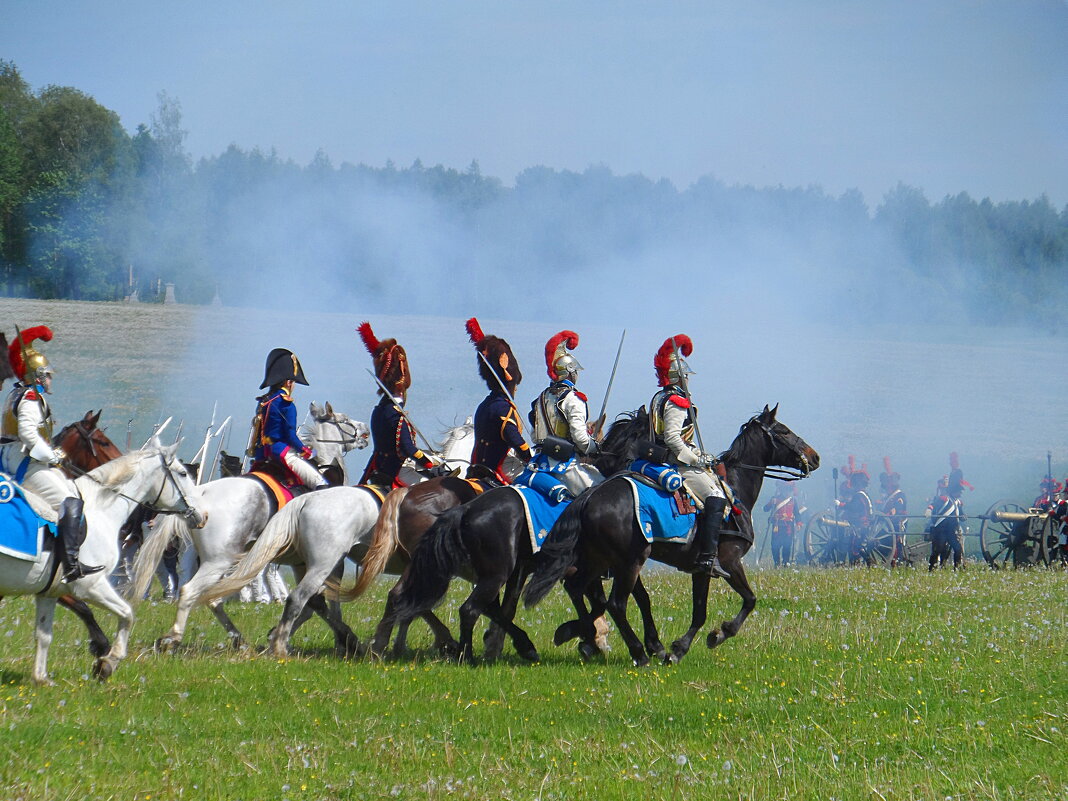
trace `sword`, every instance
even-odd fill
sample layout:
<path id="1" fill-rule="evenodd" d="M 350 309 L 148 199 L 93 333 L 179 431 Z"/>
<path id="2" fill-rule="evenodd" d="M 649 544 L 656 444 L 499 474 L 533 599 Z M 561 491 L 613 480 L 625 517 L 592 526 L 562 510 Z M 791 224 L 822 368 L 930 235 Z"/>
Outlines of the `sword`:
<path id="1" fill-rule="evenodd" d="M 394 407 L 408 424 L 416 435 L 421 439 L 426 446 L 428 451 L 437 455 L 437 451 L 414 424 L 409 416 L 403 408 L 393 400 L 393 394 L 386 387 L 372 370 L 365 368 L 367 373 L 371 376 L 379 387 L 391 401 Z"/>
<path id="2" fill-rule="evenodd" d="M 692 398 L 688 384 L 688 378 L 686 372 L 682 367 L 683 362 L 676 339 L 673 336 L 672 343 L 677 364 L 679 368 L 680 384 L 687 399 L 691 402 L 692 416 L 695 435 L 702 455 L 706 455 L 705 447 L 703 441 L 698 422 L 696 410 L 692 404 Z"/>
<path id="3" fill-rule="evenodd" d="M 502 381 L 482 351 L 476 349 L 476 353 L 489 369 L 490 373 L 494 376 L 496 382 L 508 399 L 513 409 L 516 411 L 517 417 L 520 415 L 514 398 Z M 521 423 L 518 427 L 523 438 L 529 447 L 530 444 L 522 430 Z"/>
<path id="4" fill-rule="evenodd" d="M 626 329 L 624 329 L 621 336 L 607 388 L 599 414 L 595 421 L 592 432 L 596 439 L 600 440 L 605 419 L 607 404 L 614 381 L 620 359 L 622 349 L 626 334 Z"/>

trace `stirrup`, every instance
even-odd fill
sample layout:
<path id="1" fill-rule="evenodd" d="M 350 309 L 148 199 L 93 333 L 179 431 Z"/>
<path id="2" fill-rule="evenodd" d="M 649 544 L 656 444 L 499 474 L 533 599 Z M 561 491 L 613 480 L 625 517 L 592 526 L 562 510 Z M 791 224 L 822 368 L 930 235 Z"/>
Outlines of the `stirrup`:
<path id="1" fill-rule="evenodd" d="M 103 570 L 105 566 L 87 566 L 77 561 L 75 565 L 66 569 L 63 574 L 63 581 L 68 584 L 94 574 Z"/>
<path id="2" fill-rule="evenodd" d="M 705 556 L 703 555 L 698 557 L 691 572 L 694 573 L 706 574 L 714 578 L 721 578 L 730 579 L 730 573 L 723 568 L 719 561 L 718 556 Z"/>

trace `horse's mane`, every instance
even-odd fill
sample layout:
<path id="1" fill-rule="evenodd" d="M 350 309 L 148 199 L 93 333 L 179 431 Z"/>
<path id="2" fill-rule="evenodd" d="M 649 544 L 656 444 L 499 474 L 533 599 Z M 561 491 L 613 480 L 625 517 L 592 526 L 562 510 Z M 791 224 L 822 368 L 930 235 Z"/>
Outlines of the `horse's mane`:
<path id="1" fill-rule="evenodd" d="M 738 461 L 746 457 L 740 453 L 741 445 L 746 436 L 751 425 L 760 415 L 759 413 L 753 416 L 740 426 L 739 431 L 729 447 L 718 456 L 719 460 L 725 464 L 734 461 Z"/>
<path id="2" fill-rule="evenodd" d="M 637 457 L 637 441 L 648 437 L 649 421 L 648 414 L 644 406 L 632 412 L 623 412 L 615 418 L 601 444 L 601 455 L 596 461 L 603 474 L 607 476 L 624 469 Z"/>
<path id="3" fill-rule="evenodd" d="M 92 470 L 88 475 L 97 483 L 104 487 L 112 488 L 126 482 L 136 471 L 137 467 L 146 457 L 150 453 L 158 453 L 158 450 L 152 451 L 136 450 L 118 457 Z"/>

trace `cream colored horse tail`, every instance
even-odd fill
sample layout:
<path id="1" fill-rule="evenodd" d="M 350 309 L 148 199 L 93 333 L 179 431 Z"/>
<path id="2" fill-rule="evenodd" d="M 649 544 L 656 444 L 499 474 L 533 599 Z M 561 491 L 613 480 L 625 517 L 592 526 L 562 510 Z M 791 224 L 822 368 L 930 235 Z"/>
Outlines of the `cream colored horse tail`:
<path id="1" fill-rule="evenodd" d="M 298 497 L 290 502 L 272 517 L 249 551 L 236 564 L 231 571 L 203 594 L 202 602 L 207 603 L 234 594 L 257 577 L 266 566 L 293 544 L 299 531 L 301 513 L 305 502 L 313 495 L 309 494 Z"/>
<path id="2" fill-rule="evenodd" d="M 173 514 L 158 516 L 156 525 L 151 528 L 151 532 L 138 550 L 133 564 L 133 578 L 126 591 L 126 598 L 134 606 L 140 603 L 154 576 L 163 555 L 173 538 L 178 538 L 183 541 L 183 547 L 188 546 L 191 541 L 190 529 L 184 517 Z"/>
<path id="3" fill-rule="evenodd" d="M 355 586 L 350 590 L 339 592 L 339 600 L 349 602 L 363 594 L 377 576 L 383 572 L 389 560 L 397 549 L 399 542 L 399 510 L 409 491 L 408 487 L 398 487 L 387 495 L 377 519 L 370 546 L 361 564 L 361 570 Z"/>

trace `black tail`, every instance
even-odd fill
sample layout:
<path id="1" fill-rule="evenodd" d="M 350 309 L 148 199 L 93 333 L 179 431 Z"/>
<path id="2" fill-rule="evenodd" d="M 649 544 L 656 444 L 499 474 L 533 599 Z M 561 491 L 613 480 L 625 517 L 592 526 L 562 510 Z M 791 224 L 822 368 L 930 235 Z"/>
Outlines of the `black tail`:
<path id="1" fill-rule="evenodd" d="M 569 505 L 554 525 L 534 561 L 535 567 L 524 593 L 524 602 L 527 607 L 532 607 L 543 599 L 574 563 L 577 544 L 582 527 L 582 517 L 587 500 L 591 497 L 593 491 L 587 491 Z"/>
<path id="2" fill-rule="evenodd" d="M 395 602 L 394 610 L 397 620 L 409 620 L 437 605 L 444 598 L 452 578 L 469 559 L 469 554 L 460 537 L 461 522 L 465 509 L 460 505 L 442 513 L 424 535 L 416 548 L 407 571 L 405 586 Z"/>

